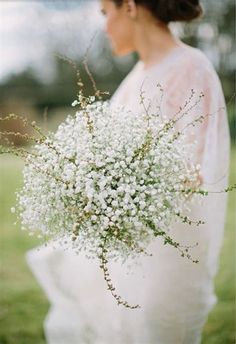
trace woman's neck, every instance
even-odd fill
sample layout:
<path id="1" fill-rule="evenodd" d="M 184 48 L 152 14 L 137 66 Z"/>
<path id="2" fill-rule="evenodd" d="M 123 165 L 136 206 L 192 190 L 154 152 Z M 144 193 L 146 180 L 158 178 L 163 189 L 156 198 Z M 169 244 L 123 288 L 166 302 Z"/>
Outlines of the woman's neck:
<path id="1" fill-rule="evenodd" d="M 168 26 L 163 24 L 158 24 L 150 22 L 143 25 L 137 26 L 136 31 L 134 42 L 135 42 L 135 49 L 138 54 L 140 58 L 143 62 L 145 67 L 148 67 L 152 65 L 162 61 L 173 49 L 184 44 L 180 40 L 173 36 Z"/>

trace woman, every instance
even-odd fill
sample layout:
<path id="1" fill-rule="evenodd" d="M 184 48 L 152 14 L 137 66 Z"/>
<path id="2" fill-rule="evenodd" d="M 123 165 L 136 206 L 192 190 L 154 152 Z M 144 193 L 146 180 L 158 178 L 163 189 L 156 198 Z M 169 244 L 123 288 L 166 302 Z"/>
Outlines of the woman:
<path id="1" fill-rule="evenodd" d="M 120 265 L 116 262 L 110 266 L 111 275 L 119 293 L 131 304 L 139 303 L 142 309 L 132 310 L 117 305 L 107 290 L 99 266 L 82 256 L 49 247 L 38 252 L 34 250 L 28 253 L 28 262 L 48 296 L 51 303 L 51 309 L 45 321 L 45 331 L 48 344 L 77 344 L 81 343 L 106 344 L 197 344 L 201 342 L 201 333 L 209 313 L 217 300 L 214 291 L 214 279 L 217 269 L 219 253 L 222 242 L 226 204 L 226 195 L 215 194 L 205 198 L 202 204 L 190 204 L 190 218 L 204 220 L 206 225 L 196 228 L 176 222 L 170 230 L 172 236 L 178 241 L 187 245 L 194 245 L 198 241 L 198 246 L 192 248 L 191 254 L 199 259 L 199 263 L 195 264 L 181 257 L 176 249 L 162 245 L 161 240 L 157 240 L 150 245 L 149 250 L 154 256 L 142 258 L 138 265 L 128 271 L 128 264 Z M 106 17 L 106 31 L 111 42 L 114 54 L 121 56 L 135 51 L 139 54 L 140 60 L 121 84 L 111 101 L 112 106 L 122 104 L 132 111 L 143 112 L 140 102 L 141 87 L 150 103 L 150 112 L 160 105 L 160 95 L 156 86 L 159 82 L 163 86 L 162 116 L 170 117 L 174 115 L 189 97 L 191 89 L 196 90 L 191 101 L 196 100 L 201 91 L 205 97 L 177 124 L 180 128 L 199 114 L 205 115 L 204 122 L 187 131 L 187 139 L 191 142 L 195 139 L 194 162 L 201 164 L 201 174 L 199 178 L 203 188 L 216 190 L 221 189 L 227 184 L 227 178 L 229 147 L 229 135 L 224 97 L 218 77 L 212 65 L 202 52 L 181 42 L 173 36 L 168 25 L 171 21 L 190 21 L 199 17 L 203 12 L 197 0 L 101 0 L 101 11 Z"/>

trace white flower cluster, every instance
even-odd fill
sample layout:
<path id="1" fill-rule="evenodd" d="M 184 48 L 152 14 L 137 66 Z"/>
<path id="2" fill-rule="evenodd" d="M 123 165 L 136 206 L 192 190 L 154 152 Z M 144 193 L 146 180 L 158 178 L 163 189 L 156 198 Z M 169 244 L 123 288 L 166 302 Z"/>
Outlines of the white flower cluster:
<path id="1" fill-rule="evenodd" d="M 85 250 L 88 257 L 94 258 L 101 253 L 101 246 L 105 238 L 108 257 L 115 259 L 131 257 L 144 250 L 154 237 L 166 233 L 172 220 L 176 218 L 176 212 L 182 212 L 186 205 L 185 181 L 195 181 L 197 176 L 197 169 L 186 160 L 186 146 L 182 138 L 173 139 L 175 132 L 173 128 L 165 128 L 165 123 L 155 116 L 148 118 L 146 113 L 136 115 L 121 107 L 113 109 L 108 102 L 95 102 L 88 105 L 73 116 L 69 116 L 59 127 L 56 133 L 51 135 L 42 143 L 35 146 L 32 155 L 28 157 L 27 163 L 24 169 L 24 186 L 18 194 L 18 201 L 20 216 L 23 226 L 32 232 L 39 231 L 47 237 L 58 239 L 65 244 L 70 245 L 78 251 Z"/>

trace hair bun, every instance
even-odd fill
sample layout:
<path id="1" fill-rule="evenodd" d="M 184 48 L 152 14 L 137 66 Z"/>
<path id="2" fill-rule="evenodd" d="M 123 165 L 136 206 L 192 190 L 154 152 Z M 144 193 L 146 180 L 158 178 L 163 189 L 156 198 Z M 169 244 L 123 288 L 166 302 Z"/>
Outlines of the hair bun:
<path id="1" fill-rule="evenodd" d="M 142 5 L 147 7 L 152 12 L 155 17 L 164 22 L 167 23 L 175 21 L 189 22 L 199 17 L 203 14 L 203 10 L 200 4 L 200 0 L 136 0 L 136 3 L 142 4 Z"/>
<path id="2" fill-rule="evenodd" d="M 141 5 L 145 7 L 158 19 L 167 24 L 172 21 L 184 21 L 188 22 L 193 20 L 199 17 L 203 14 L 203 10 L 200 4 L 200 0 L 135 0 L 135 3 Z M 121 6 L 124 0 L 113 0 L 117 6 Z"/>
<path id="3" fill-rule="evenodd" d="M 203 12 L 198 0 L 181 0 L 177 1 L 170 1 L 171 3 L 175 3 L 176 5 L 173 9 L 171 21 L 190 21 L 197 18 L 201 16 Z"/>

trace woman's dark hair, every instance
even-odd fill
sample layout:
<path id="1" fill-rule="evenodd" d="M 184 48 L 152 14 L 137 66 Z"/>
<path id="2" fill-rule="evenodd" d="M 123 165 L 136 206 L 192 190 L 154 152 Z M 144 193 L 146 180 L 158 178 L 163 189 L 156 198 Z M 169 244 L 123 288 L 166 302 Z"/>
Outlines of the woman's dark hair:
<path id="1" fill-rule="evenodd" d="M 165 23 L 173 22 L 178 21 L 189 22 L 199 17 L 203 14 L 203 10 L 200 4 L 199 0 L 135 0 L 135 4 L 141 5 L 145 7 L 158 19 Z M 123 4 L 124 0 L 112 0 L 118 7 Z"/>

